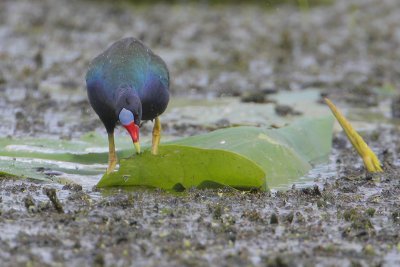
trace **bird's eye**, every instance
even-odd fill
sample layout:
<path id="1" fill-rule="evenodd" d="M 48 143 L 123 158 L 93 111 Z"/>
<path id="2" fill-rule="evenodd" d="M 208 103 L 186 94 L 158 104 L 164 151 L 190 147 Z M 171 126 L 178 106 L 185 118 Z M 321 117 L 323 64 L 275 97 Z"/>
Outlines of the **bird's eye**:
<path id="1" fill-rule="evenodd" d="M 134 116 L 132 112 L 124 108 L 123 108 L 119 114 L 119 120 L 122 125 L 127 125 L 133 122 L 134 122 Z"/>

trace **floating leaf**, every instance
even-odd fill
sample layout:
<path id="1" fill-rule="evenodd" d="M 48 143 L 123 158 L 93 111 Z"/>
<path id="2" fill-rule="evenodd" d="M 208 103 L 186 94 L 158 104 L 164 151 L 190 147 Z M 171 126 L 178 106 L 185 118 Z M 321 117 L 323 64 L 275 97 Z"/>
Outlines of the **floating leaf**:
<path id="1" fill-rule="evenodd" d="M 152 155 L 149 151 L 144 152 L 143 154 L 126 159 L 121 159 L 119 171 L 103 176 L 97 186 L 102 187 L 119 185 L 120 186 L 145 186 L 169 189 L 177 189 L 193 187 L 206 187 L 211 184 L 216 185 L 229 185 L 236 188 L 247 189 L 253 187 L 266 189 L 265 178 L 265 173 L 256 163 L 238 154 L 216 149 L 204 149 L 179 145 L 164 145 L 159 148 L 160 150 L 157 156 Z"/>
<path id="2" fill-rule="evenodd" d="M 289 126 L 278 129 L 269 129 L 258 127 L 238 127 L 219 130 L 206 134 L 175 141 L 168 145 L 160 146 L 161 154 L 156 157 L 147 152 L 121 161 L 119 170 L 103 177 L 98 184 L 99 187 L 116 186 L 142 185 L 170 189 L 179 184 L 186 188 L 203 184 L 210 181 L 220 184 L 240 188 L 247 187 L 258 187 L 265 184 L 269 187 L 275 187 L 302 176 L 312 168 L 312 163 L 317 163 L 327 159 L 331 146 L 333 120 L 331 116 L 317 119 L 307 119 L 301 120 Z M 261 169 L 266 180 L 260 184 L 259 178 L 247 168 Z"/>
<path id="3" fill-rule="evenodd" d="M 30 178 L 42 181 L 54 181 L 58 182 L 72 179 L 76 182 L 81 182 L 84 184 L 97 182 L 100 176 L 105 171 L 108 154 L 106 147 L 107 144 L 97 136 L 93 134 L 84 135 L 81 140 L 77 140 L 71 141 L 63 140 L 32 138 L 22 139 L 6 138 L 0 139 L 0 171 L 5 176 L 9 177 Z M 119 153 L 119 157 L 126 157 L 133 153 L 126 150 Z M 105 150 L 100 147 L 103 141 Z"/>
<path id="4" fill-rule="evenodd" d="M 291 106 L 295 111 L 299 111 L 303 114 L 299 116 L 279 116 L 275 111 L 276 104 L 272 103 L 267 104 L 247 103 L 243 103 L 237 98 L 220 98 L 208 100 L 198 99 L 187 100 L 189 99 L 172 98 L 171 103 L 168 108 L 166 113 L 162 115 L 162 122 L 174 122 L 179 124 L 194 125 L 211 128 L 215 127 L 216 122 L 223 120 L 227 121 L 232 125 L 265 126 L 276 125 L 283 126 L 286 124 L 291 123 L 303 118 L 313 118 L 326 115 L 330 115 L 329 110 L 323 105 L 316 103 L 320 98 L 320 90 L 303 90 L 305 91 L 287 92 L 281 92 L 268 97 L 281 105 Z"/>

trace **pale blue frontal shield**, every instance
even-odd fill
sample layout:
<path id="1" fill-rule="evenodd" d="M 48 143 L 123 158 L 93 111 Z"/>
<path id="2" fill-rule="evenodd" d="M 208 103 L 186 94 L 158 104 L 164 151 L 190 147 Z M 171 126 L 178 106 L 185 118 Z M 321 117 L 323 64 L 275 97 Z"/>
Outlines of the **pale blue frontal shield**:
<path id="1" fill-rule="evenodd" d="M 119 120 L 122 125 L 128 125 L 133 122 L 134 122 L 134 116 L 132 112 L 124 108 L 123 108 L 119 114 Z"/>

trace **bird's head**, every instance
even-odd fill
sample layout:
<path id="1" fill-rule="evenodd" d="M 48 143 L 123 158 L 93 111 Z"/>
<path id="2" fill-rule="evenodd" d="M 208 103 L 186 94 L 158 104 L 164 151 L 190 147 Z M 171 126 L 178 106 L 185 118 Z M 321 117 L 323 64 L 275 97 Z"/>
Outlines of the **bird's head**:
<path id="1" fill-rule="evenodd" d="M 118 102 L 119 109 L 118 114 L 118 119 L 121 125 L 127 130 L 131 137 L 134 145 L 136 149 L 137 153 L 140 153 L 139 134 L 139 127 L 141 119 L 141 103 L 139 99 L 135 96 L 126 96 L 121 99 L 123 100 Z"/>

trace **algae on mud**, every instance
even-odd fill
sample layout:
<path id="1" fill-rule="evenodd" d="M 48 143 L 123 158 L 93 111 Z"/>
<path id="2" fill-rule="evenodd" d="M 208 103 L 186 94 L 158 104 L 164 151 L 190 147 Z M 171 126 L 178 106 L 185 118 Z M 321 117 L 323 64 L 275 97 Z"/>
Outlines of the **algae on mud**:
<path id="1" fill-rule="evenodd" d="M 110 174 L 105 174 L 99 182 L 97 187 L 120 186 L 148 186 L 172 190 L 177 186 L 185 188 L 203 186 L 210 182 L 241 189 L 258 188 L 266 190 L 299 178 L 310 170 L 313 164 L 322 162 L 327 159 L 331 148 L 333 121 L 331 116 L 300 120 L 288 126 L 278 129 L 268 129 L 260 127 L 235 127 L 218 130 L 207 134 L 190 137 L 172 142 L 168 145 L 160 146 L 160 155 L 154 156 L 147 152 L 121 161 L 119 170 Z"/>

